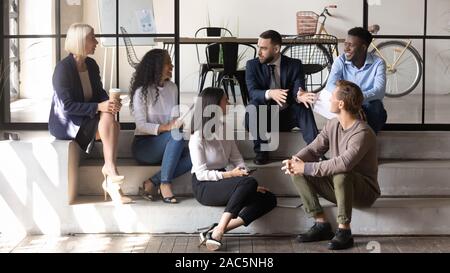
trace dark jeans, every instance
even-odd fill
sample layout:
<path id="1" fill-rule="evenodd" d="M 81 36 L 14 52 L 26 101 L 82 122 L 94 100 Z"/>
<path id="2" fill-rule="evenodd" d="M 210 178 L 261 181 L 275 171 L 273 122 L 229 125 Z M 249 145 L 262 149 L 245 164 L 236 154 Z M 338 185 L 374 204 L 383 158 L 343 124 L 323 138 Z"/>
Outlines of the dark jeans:
<path id="1" fill-rule="evenodd" d="M 382 129 L 385 124 L 387 120 L 387 113 L 382 102 L 380 100 L 376 100 L 363 104 L 363 106 L 362 107 L 366 115 L 369 126 L 373 129 L 376 134 Z"/>
<path id="2" fill-rule="evenodd" d="M 270 192 L 262 193 L 256 191 L 258 184 L 256 180 L 252 177 L 237 177 L 224 179 L 220 181 L 198 181 L 195 174 L 192 175 L 192 187 L 196 200 L 203 205 L 210 206 L 226 206 L 225 211 L 232 214 L 234 219 L 239 216 L 244 221 L 244 225 L 247 226 L 252 222 L 270 211 L 276 207 L 277 201 L 274 194 Z"/>
<path id="3" fill-rule="evenodd" d="M 312 110 L 307 108 L 302 104 L 293 103 L 286 108 L 279 112 L 279 130 L 282 132 L 286 132 L 291 130 L 295 127 L 299 127 L 301 129 L 302 133 L 304 139 L 307 144 L 311 143 L 318 135 L 318 131 L 314 116 Z M 257 125 L 258 131 L 257 136 L 255 141 L 254 139 L 254 151 L 257 153 L 261 151 L 261 143 L 267 143 L 267 140 L 262 140 L 259 134 L 259 128 L 261 122 L 267 122 L 267 127 L 269 132 L 271 132 L 271 126 L 270 122 L 271 118 L 270 105 L 268 105 L 267 113 L 267 117 L 268 117 L 266 121 L 261 121 L 257 119 Z M 247 131 L 250 131 L 249 120 L 249 114 L 248 109 L 245 116 L 245 126 Z M 249 105 L 250 108 L 252 105 L 257 107 L 258 118 L 259 116 L 259 107 L 255 102 L 251 102 Z"/>

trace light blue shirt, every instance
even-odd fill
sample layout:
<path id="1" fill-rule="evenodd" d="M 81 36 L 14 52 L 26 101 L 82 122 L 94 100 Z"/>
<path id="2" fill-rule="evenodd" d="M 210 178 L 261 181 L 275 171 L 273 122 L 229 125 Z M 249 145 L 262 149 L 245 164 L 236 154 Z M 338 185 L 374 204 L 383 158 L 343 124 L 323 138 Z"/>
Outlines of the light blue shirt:
<path id="1" fill-rule="evenodd" d="M 327 91 L 331 92 L 335 89 L 337 80 L 345 80 L 350 81 L 358 85 L 362 90 L 364 97 L 364 103 L 376 100 L 381 100 L 384 98 L 386 86 L 386 66 L 384 60 L 377 56 L 368 52 L 365 63 L 359 70 L 351 61 L 347 61 L 344 53 L 334 61 L 328 80 L 326 87 Z"/>

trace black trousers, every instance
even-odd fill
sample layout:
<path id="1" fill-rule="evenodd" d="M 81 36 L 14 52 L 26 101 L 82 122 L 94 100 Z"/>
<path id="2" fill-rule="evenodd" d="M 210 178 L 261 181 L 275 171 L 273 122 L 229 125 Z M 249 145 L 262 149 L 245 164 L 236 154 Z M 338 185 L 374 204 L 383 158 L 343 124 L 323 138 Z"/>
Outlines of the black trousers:
<path id="1" fill-rule="evenodd" d="M 241 217 L 243 220 L 246 227 L 252 222 L 270 211 L 276 207 L 277 201 L 275 195 L 270 192 L 263 193 L 257 192 L 257 188 L 258 184 L 255 178 L 249 176 L 247 177 L 239 177 L 229 178 L 218 181 L 198 181 L 195 174 L 193 174 L 192 181 L 192 186 L 195 197 L 200 204 L 207 206 L 226 206 L 225 211 L 232 214 L 234 218 Z"/>
<path id="2" fill-rule="evenodd" d="M 308 145 L 317 137 L 318 133 L 318 129 L 315 120 L 314 115 L 311 108 L 306 108 L 303 104 L 293 103 L 286 108 L 280 111 L 279 114 L 279 131 L 286 132 L 291 130 L 297 126 L 301 129 L 303 138 Z M 254 150 L 256 153 L 261 152 L 261 143 L 266 143 L 269 141 L 262 140 L 259 134 L 259 130 L 261 122 L 266 122 L 267 124 L 268 131 L 271 132 L 271 116 L 270 105 L 268 105 L 267 110 L 267 120 L 252 120 L 251 122 L 257 122 L 257 126 L 258 130 L 257 135 L 254 141 Z M 250 116 L 248 110 L 247 111 L 245 117 L 245 127 L 247 131 L 250 131 Z M 258 118 L 259 116 L 259 105 L 254 102 L 249 103 L 249 107 L 256 107 Z M 251 135 L 255 138 L 254 134 Z"/>

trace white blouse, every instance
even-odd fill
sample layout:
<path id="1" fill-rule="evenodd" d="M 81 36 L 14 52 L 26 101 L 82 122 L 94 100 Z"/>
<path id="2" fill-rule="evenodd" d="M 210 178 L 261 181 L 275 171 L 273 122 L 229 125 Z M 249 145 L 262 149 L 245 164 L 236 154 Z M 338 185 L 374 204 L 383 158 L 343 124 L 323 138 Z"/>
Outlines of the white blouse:
<path id="1" fill-rule="evenodd" d="M 189 145 L 190 155 L 193 167 L 191 173 L 195 173 L 198 180 L 201 181 L 217 181 L 223 179 L 223 172 L 216 170 L 226 168 L 230 163 L 234 167 L 241 167 L 246 168 L 244 161 L 234 141 L 232 140 L 206 140 L 200 137 L 200 131 L 196 131 L 190 138 Z"/>
<path id="2" fill-rule="evenodd" d="M 157 87 L 159 91 L 159 95 L 158 100 L 154 106 L 153 103 L 155 97 L 156 99 L 156 89 L 152 88 L 147 92 L 147 106 L 141 98 L 142 88 L 138 88 L 135 93 L 133 98 L 134 106 L 134 111 L 132 111 L 136 124 L 135 135 L 158 135 L 158 130 L 160 125 L 170 122 L 175 117 L 179 116 L 178 97 L 178 89 L 175 83 L 166 80 L 163 87 Z"/>

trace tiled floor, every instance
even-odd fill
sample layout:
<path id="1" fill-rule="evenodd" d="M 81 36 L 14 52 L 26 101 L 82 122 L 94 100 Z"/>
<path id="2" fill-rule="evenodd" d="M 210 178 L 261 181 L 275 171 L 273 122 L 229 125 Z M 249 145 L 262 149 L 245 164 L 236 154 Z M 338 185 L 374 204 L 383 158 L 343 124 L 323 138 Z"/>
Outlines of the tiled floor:
<path id="1" fill-rule="evenodd" d="M 88 252 L 117 253 L 190 253 L 208 252 L 205 247 L 198 247 L 198 235 L 159 235 L 137 234 L 123 235 L 105 234 L 78 234 L 71 236 L 52 237 L 48 236 L 31 236 L 21 239 L 8 239 L 0 236 L 0 252 L 5 253 L 84 253 Z M 411 252 L 428 253 L 450 253 L 450 237 L 363 237 L 355 236 L 355 248 L 339 252 L 360 253 L 407 253 Z M 226 253 L 331 253 L 335 251 L 327 251 L 326 246 L 327 242 L 300 244 L 296 242 L 294 236 L 274 237 L 268 237 L 228 236 L 224 238 L 224 245 L 219 252 Z"/>

